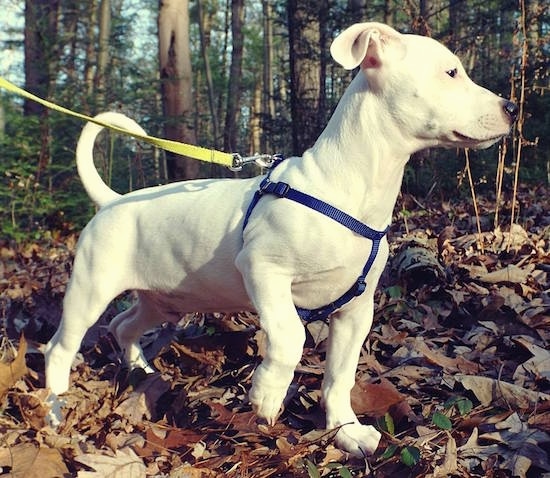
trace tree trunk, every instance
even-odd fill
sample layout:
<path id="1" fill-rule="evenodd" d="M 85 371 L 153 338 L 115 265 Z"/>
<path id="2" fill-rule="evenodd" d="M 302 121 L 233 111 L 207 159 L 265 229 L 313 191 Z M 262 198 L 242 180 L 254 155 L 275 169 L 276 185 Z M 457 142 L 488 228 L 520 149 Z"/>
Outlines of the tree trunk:
<path id="1" fill-rule="evenodd" d="M 50 98 L 54 77 L 53 72 L 56 71 L 55 65 L 57 61 L 56 55 L 57 25 L 59 10 L 59 0 L 25 0 L 25 29 L 24 44 L 25 52 L 24 65 L 26 90 L 43 98 Z M 24 115 L 29 116 L 35 115 L 40 117 L 41 148 L 36 171 L 36 180 L 40 181 L 50 162 L 49 141 L 48 109 L 30 100 L 24 100 Z"/>
<path id="2" fill-rule="evenodd" d="M 460 42 L 462 35 L 461 29 L 462 21 L 462 15 L 461 0 L 451 0 L 449 4 L 449 37 L 450 35 L 448 46 L 450 49 L 455 50 L 460 46 Z"/>
<path id="3" fill-rule="evenodd" d="M 419 5 L 419 11 L 420 9 L 418 20 L 417 18 L 416 23 L 413 27 L 414 31 L 418 34 L 426 36 L 431 36 L 431 25 L 432 17 L 434 10 L 434 6 L 432 0 L 420 0 Z"/>
<path id="4" fill-rule="evenodd" d="M 321 88 L 321 54 L 320 50 L 321 36 L 320 16 L 323 2 L 313 2 L 309 0 L 289 0 L 288 9 L 290 65 L 292 136 L 293 143 L 292 148 L 293 154 L 298 155 L 302 154 L 304 150 L 312 146 L 320 133 L 324 122 L 324 115 L 320 108 Z"/>
<path id="5" fill-rule="evenodd" d="M 88 10 L 89 22 L 86 22 L 86 36 L 85 40 L 86 44 L 86 49 L 84 71 L 85 96 L 88 101 L 93 97 L 94 91 L 94 67 L 97 63 L 96 34 L 97 16 L 98 15 L 97 0 L 90 0 Z"/>
<path id="6" fill-rule="evenodd" d="M 385 0 L 384 5 L 384 22 L 388 25 L 393 26 L 394 24 L 394 11 L 392 3 L 392 0 Z"/>
<path id="7" fill-rule="evenodd" d="M 272 9 L 271 0 L 263 0 L 263 48 L 264 52 L 263 73 L 263 84 L 261 120 L 260 128 L 264 134 L 260 133 L 261 151 L 265 153 L 273 153 L 270 139 L 272 131 L 275 114 L 274 87 L 273 80 L 274 76 L 273 67 L 273 32 Z"/>
<path id="8" fill-rule="evenodd" d="M 249 123 L 250 137 L 250 147 L 249 152 L 251 155 L 262 152 L 261 139 L 262 134 L 261 127 L 262 96 L 262 85 L 261 81 L 257 81 L 255 87 Z"/>
<path id="9" fill-rule="evenodd" d="M 189 33 L 189 23 L 188 0 L 160 0 L 160 7 L 158 20 L 159 42 L 159 61 L 162 95 L 163 110 L 165 121 L 165 135 L 169 139 L 195 145 L 196 139 L 193 117 L 192 73 L 190 56 Z M 171 180 L 198 178 L 199 174 L 199 162 L 195 160 L 167 152 L 167 161 L 168 175 Z"/>
<path id="10" fill-rule="evenodd" d="M 348 0 L 348 9 L 351 22 L 355 23 L 365 21 L 365 17 L 367 4 L 366 0 Z"/>
<path id="11" fill-rule="evenodd" d="M 243 48 L 244 39 L 243 32 L 244 16 L 245 12 L 244 5 L 244 0 L 232 0 L 231 5 L 231 18 L 232 48 L 230 72 L 228 86 L 228 90 L 224 136 L 224 150 L 227 152 L 237 152 L 238 125 L 241 93 L 241 89 Z"/>
<path id="12" fill-rule="evenodd" d="M 199 28 L 201 44 L 201 50 L 202 54 L 207 85 L 207 89 L 212 129 L 212 138 L 213 136 L 212 147 L 215 149 L 219 148 L 217 143 L 219 131 L 218 123 L 218 119 L 215 102 L 214 90 L 212 76 L 208 54 L 209 42 L 207 39 L 207 32 L 206 18 L 203 11 L 201 0 L 197 0 L 197 4 L 199 20 Z"/>
<path id="13" fill-rule="evenodd" d="M 97 101 L 96 100 L 97 105 L 100 109 L 104 109 L 105 106 L 106 78 L 107 67 L 109 62 L 109 41 L 111 33 L 111 4 L 110 0 L 101 0 L 99 11 L 99 32 L 98 45 L 97 66 L 94 80 L 94 84 Z"/>

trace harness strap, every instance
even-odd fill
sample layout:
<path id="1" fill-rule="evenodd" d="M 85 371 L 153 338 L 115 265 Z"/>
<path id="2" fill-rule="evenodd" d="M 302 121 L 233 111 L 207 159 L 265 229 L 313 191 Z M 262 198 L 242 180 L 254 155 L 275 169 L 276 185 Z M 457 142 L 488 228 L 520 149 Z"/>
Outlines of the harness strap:
<path id="1" fill-rule="evenodd" d="M 373 241 L 371 251 L 361 274 L 347 292 L 330 304 L 313 310 L 296 307 L 297 312 L 301 319 L 306 321 L 325 320 L 334 312 L 357 296 L 361 295 L 366 289 L 366 277 L 377 255 L 381 241 L 389 227 L 382 231 L 375 230 L 339 209 L 325 202 L 290 187 L 286 182 L 271 182 L 268 175 L 263 179 L 250 204 L 245 215 L 243 231 L 247 224 L 252 211 L 263 195 L 270 194 L 297 202 L 314 210 L 332 219 L 356 233 Z"/>

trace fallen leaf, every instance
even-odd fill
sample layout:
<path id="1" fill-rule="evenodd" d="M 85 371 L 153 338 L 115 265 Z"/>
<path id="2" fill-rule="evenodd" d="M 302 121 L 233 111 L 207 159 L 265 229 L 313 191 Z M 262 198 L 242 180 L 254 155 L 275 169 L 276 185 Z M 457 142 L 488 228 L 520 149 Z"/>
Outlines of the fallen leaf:
<path id="1" fill-rule="evenodd" d="M 27 348 L 27 343 L 24 336 L 22 335 L 19 343 L 19 347 L 16 358 L 12 361 L 8 363 L 0 363 L 0 399 L 5 395 L 10 388 L 14 386 L 19 379 L 28 373 L 26 365 L 25 356 Z"/>
<path id="2" fill-rule="evenodd" d="M 31 429 L 38 430 L 46 426 L 47 422 L 46 417 L 48 416 L 50 409 L 50 405 L 46 402 L 50 393 L 48 389 L 41 389 L 27 393 L 19 393 L 13 394 L 12 400 L 17 406 L 26 423 Z"/>
<path id="3" fill-rule="evenodd" d="M 542 430 L 550 433 L 550 412 L 546 412 L 542 413 L 538 413 L 529 417 L 528 422 L 531 425 Z"/>
<path id="4" fill-rule="evenodd" d="M 535 465 L 539 468 L 546 471 L 550 471 L 550 466 L 547 453 L 538 445 L 550 442 L 550 436 L 544 432 L 530 429 L 525 422 L 523 422 L 517 413 L 513 413 L 504 420 L 494 424 L 494 431 L 480 435 L 480 439 L 489 442 L 495 442 L 504 446 L 500 453 L 505 459 L 500 468 L 512 471 L 512 476 L 526 477 L 531 465 Z"/>
<path id="5" fill-rule="evenodd" d="M 114 456 L 98 454 L 84 454 L 74 457 L 75 461 L 83 464 L 93 469 L 95 471 L 78 471 L 77 478 L 98 478 L 102 477 L 117 478 L 121 478 L 145 476 L 146 467 L 142 461 L 135 453 L 132 449 L 127 447 L 116 451 Z"/>
<path id="6" fill-rule="evenodd" d="M 167 378 L 158 373 L 148 375 L 137 387 L 135 391 L 130 392 L 129 396 L 116 407 L 115 412 L 126 417 L 134 425 L 141 423 L 144 418 L 149 419 L 153 417 L 156 405 L 160 396 L 170 389 L 170 385 Z"/>
<path id="7" fill-rule="evenodd" d="M 517 284 L 521 284 L 526 282 L 528 278 L 535 268 L 535 264 L 531 264 L 523 268 L 517 266 L 513 264 L 510 264 L 503 268 L 484 274 L 474 275 L 473 278 L 488 283 L 498 283 L 507 282 Z"/>
<path id="8" fill-rule="evenodd" d="M 445 447 L 445 451 L 444 460 L 441 465 L 436 465 L 433 472 L 433 478 L 439 478 L 446 477 L 454 475 L 458 471 L 457 450 L 456 442 L 454 438 L 449 434 L 447 443 Z"/>
<path id="9" fill-rule="evenodd" d="M 428 361 L 437 365 L 448 371 L 453 371 L 467 373 L 478 373 L 480 369 L 480 365 L 470 361 L 461 356 L 454 358 L 449 357 L 438 351 L 430 349 L 422 337 L 417 337 L 414 343 L 415 350 L 422 354 Z"/>
<path id="10" fill-rule="evenodd" d="M 180 450 L 184 447 L 192 448 L 203 440 L 206 435 L 190 430 L 170 427 L 163 430 L 164 432 L 160 437 L 158 431 L 159 427 L 153 426 L 149 426 L 146 431 L 144 445 L 136 448 L 136 452 L 141 456 L 154 456 L 160 454 L 168 455 L 173 452 Z"/>
<path id="11" fill-rule="evenodd" d="M 4 469 L 9 470 L 9 476 L 14 478 L 51 477 L 57 477 L 64 476 L 69 473 L 62 456 L 58 450 L 45 447 L 38 447 L 31 443 L 24 443 L 7 448 L 0 448 L 0 470 Z"/>
<path id="12" fill-rule="evenodd" d="M 514 341 L 518 343 L 528 350 L 533 356 L 532 358 L 521 364 L 517 368 L 512 379 L 516 380 L 520 377 L 524 376 L 526 371 L 531 373 L 538 380 L 543 379 L 550 380 L 550 351 L 533 343 L 527 338 L 518 336 L 520 337 L 514 337 Z"/>
<path id="13" fill-rule="evenodd" d="M 534 406 L 541 400 L 550 400 L 550 395 L 540 392 L 532 391 L 510 383 L 494 379 L 487 377 L 457 374 L 454 378 L 466 388 L 474 393 L 483 406 L 487 406 L 503 401 L 510 406 L 522 409 L 528 409 Z"/>
<path id="14" fill-rule="evenodd" d="M 405 395 L 401 394 L 389 380 L 382 378 L 379 383 L 357 382 L 353 388 L 351 394 L 351 401 L 352 407 L 356 414 L 363 415 L 368 415 L 374 417 L 382 416 L 388 411 L 390 407 L 405 400 Z"/>

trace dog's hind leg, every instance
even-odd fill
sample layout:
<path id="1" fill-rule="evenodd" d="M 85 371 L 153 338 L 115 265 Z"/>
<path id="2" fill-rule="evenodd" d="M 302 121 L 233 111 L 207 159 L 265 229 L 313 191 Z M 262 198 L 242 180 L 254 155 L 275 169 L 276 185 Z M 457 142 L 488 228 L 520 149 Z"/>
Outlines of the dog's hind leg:
<path id="1" fill-rule="evenodd" d="M 154 369 L 150 366 L 145 358 L 139 342 L 140 337 L 148 330 L 154 327 L 169 318 L 162 316 L 157 308 L 148 297 L 147 292 L 139 291 L 137 294 L 138 300 L 128 309 L 120 313 L 113 319 L 109 325 L 109 330 L 113 335 L 124 353 L 127 364 L 132 368 L 142 368 L 148 373 L 154 372 Z"/>
<path id="2" fill-rule="evenodd" d="M 326 411 L 327 423 L 327 430 L 341 427 L 336 436 L 336 442 L 339 447 L 361 457 L 372 454 L 377 447 L 381 434 L 372 426 L 360 424 L 351 406 L 350 392 L 355 383 L 355 376 L 358 359 L 364 340 L 368 333 L 372 324 L 373 316 L 373 300 L 372 293 L 368 296 L 368 290 L 362 298 L 357 298 L 352 310 L 344 312 L 338 312 L 331 317 L 325 374 L 322 389 L 323 403 Z"/>
<path id="3" fill-rule="evenodd" d="M 100 243 L 93 233 L 93 229 L 85 229 L 80 238 L 77 252 L 74 262 L 72 275 L 66 291 L 63 303 L 63 313 L 59 328 L 46 347 L 45 355 L 46 369 L 46 386 L 56 395 L 65 392 L 69 387 L 69 378 L 71 366 L 75 356 L 79 349 L 83 338 L 87 331 L 98 319 L 100 315 L 114 298 L 128 287 L 120 272 L 120 268 L 113 264 L 112 255 L 104 252 L 109 244 Z"/>
<path id="4" fill-rule="evenodd" d="M 46 385 L 56 395 L 65 392 L 69 387 L 69 376 L 72 363 L 80 347 L 83 338 L 88 329 L 94 324 L 110 302 L 119 292 L 111 293 L 95 283 L 93 288 L 88 282 L 83 283 L 74 275 L 68 287 L 63 303 L 63 314 L 59 328 L 47 345 L 45 353 L 46 371 Z"/>

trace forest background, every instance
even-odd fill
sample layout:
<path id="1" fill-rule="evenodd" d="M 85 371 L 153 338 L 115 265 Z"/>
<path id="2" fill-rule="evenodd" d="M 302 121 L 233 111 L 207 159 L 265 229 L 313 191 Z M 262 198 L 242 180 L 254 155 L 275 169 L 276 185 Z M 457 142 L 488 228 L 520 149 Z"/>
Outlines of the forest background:
<path id="1" fill-rule="evenodd" d="M 470 154 L 473 181 L 480 190 L 495 194 L 513 190 L 518 181 L 546 183 L 550 177 L 550 101 L 548 90 L 549 11 L 547 3 L 538 0 L 504 1 L 370 1 L 265 1 L 164 0 L 160 4 L 136 0 L 52 0 L 28 1 L 2 0 L 6 17 L 3 25 L 1 75 L 42 97 L 88 115 L 114 109 L 130 115 L 151 134 L 231 152 L 301 154 L 320 133 L 353 74 L 345 71 L 330 58 L 328 47 L 337 33 L 354 22 L 370 20 L 386 22 L 401 31 L 429 35 L 441 41 L 458 54 L 473 80 L 521 105 L 521 117 L 512 136 L 503 147 Z M 94 212 L 75 172 L 74 149 L 83 123 L 0 90 L 0 225 L 6 238 L 38 237 L 57 229 L 80 229 Z M 98 152 L 98 165 L 109 183 L 120 192 L 185 178 L 234 175 L 226 170 L 174 156 L 128 140 L 107 138 Z M 403 189 L 421 200 L 470 196 L 462 152 L 437 150 L 418 153 L 407 168 Z M 239 174 L 258 174 L 253 168 Z"/>
<path id="2" fill-rule="evenodd" d="M 520 116 L 510 136 L 487 151 L 434 150 L 417 153 L 408 165 L 389 236 L 390 259 L 376 292 L 376 318 L 359 360 L 351 402 L 362 422 L 375 424 L 383 434 L 379 448 L 369 460 L 352 460 L 332 445 L 333 433 L 325 431 L 319 396 L 326 348 L 327 324 L 308 324 L 304 353 L 282 415 L 275 428 L 256 422 L 247 397 L 251 374 L 264 350 L 255 314 L 188 314 L 179 324 L 155 329 L 143 339 L 144 351 L 160 374 L 129 374 L 105 326 L 112 317 L 132 304 L 131 292 L 116 298 L 86 337 L 72 375 L 61 428 L 49 427 L 42 351 L 58 324 L 79 230 L 95 211 L 76 174 L 74 151 L 83 123 L 0 90 L 0 474 L 17 476 L 128 476 L 327 477 L 372 476 L 528 478 L 550 477 L 550 115 L 548 56 L 550 41 L 549 2 L 530 0 L 281 1 L 207 0 L 0 0 L 0 75 L 31 92 L 89 116 L 107 110 L 122 111 L 138 121 L 150 134 L 232 152 L 300 154 L 314 142 L 353 75 L 335 64 L 327 53 L 331 40 L 350 23 L 367 20 L 382 21 L 402 31 L 431 35 L 458 53 L 472 79 L 520 105 Z M 124 137 L 107 134 L 96 145 L 96 163 L 108 183 L 121 192 L 185 178 L 258 174 L 252 165 L 238 173 L 178 157 Z"/>

